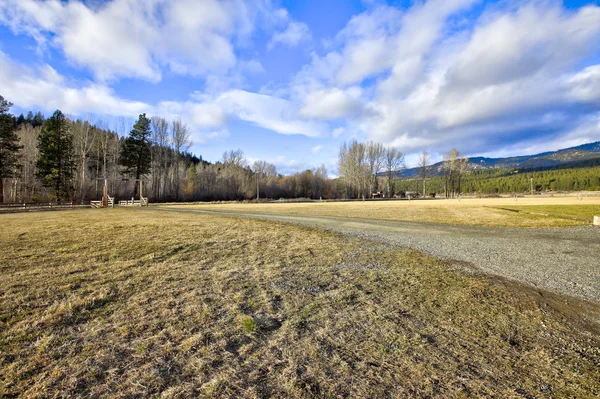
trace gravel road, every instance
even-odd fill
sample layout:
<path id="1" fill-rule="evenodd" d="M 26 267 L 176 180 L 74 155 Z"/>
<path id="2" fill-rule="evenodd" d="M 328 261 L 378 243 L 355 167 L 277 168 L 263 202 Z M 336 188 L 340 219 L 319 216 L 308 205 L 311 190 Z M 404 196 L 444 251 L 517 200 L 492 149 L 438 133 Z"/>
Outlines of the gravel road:
<path id="1" fill-rule="evenodd" d="M 466 263 L 484 272 L 512 279 L 551 291 L 563 293 L 595 302 L 600 304 L 600 228 L 589 226 L 582 227 L 531 229 L 450 225 L 415 222 L 320 216 L 294 215 L 172 208 L 153 208 L 169 211 L 239 217 L 290 223 L 321 228 L 355 236 L 367 238 L 422 251 L 428 254 L 460 264 Z"/>

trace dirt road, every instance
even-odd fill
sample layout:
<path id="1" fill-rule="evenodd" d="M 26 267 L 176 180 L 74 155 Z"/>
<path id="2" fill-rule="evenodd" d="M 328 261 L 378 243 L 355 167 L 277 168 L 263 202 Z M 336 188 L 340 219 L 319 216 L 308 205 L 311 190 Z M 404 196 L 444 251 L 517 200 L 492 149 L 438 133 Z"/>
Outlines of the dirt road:
<path id="1" fill-rule="evenodd" d="M 354 236 L 377 240 L 421 251 L 463 265 L 467 264 L 486 273 L 494 274 L 548 290 L 567 294 L 595 302 L 600 304 L 600 228 L 592 227 L 533 229 L 447 225 L 440 224 L 322 216 L 290 215 L 230 211 L 156 207 L 157 210 L 249 218 L 297 224 L 330 230 Z"/>

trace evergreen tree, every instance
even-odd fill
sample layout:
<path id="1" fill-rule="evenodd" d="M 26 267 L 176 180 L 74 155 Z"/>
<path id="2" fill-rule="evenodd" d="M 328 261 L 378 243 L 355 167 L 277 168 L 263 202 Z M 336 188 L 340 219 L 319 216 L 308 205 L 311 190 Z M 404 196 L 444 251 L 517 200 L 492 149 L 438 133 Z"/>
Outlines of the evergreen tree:
<path id="1" fill-rule="evenodd" d="M 4 192 L 3 179 L 13 177 L 17 171 L 19 163 L 19 150 L 22 148 L 19 144 L 19 139 L 16 132 L 15 118 L 8 112 L 13 103 L 7 102 L 0 94 L 0 203 L 4 202 Z"/>
<path id="2" fill-rule="evenodd" d="M 123 169 L 123 174 L 139 179 L 146 175 L 150 172 L 151 164 L 151 129 L 150 120 L 145 113 L 139 115 L 139 119 L 124 142 L 121 152 L 119 162 Z M 139 184 L 134 184 L 134 197 L 137 197 Z"/>
<path id="3" fill-rule="evenodd" d="M 196 164 L 192 162 L 189 167 L 188 172 L 187 178 L 190 182 L 191 181 L 195 180 L 197 175 L 196 168 Z"/>
<path id="4" fill-rule="evenodd" d="M 31 125 L 34 127 L 42 126 L 45 119 L 41 112 L 38 111 L 33 118 Z"/>
<path id="5" fill-rule="evenodd" d="M 61 111 L 57 110 L 52 116 L 43 123 L 38 140 L 39 157 L 37 163 L 37 175 L 42 181 L 42 186 L 53 188 L 57 199 L 67 196 L 71 194 L 72 182 L 75 166 L 75 160 L 73 142 L 73 138 L 69 131 L 69 127 L 67 119 Z"/>

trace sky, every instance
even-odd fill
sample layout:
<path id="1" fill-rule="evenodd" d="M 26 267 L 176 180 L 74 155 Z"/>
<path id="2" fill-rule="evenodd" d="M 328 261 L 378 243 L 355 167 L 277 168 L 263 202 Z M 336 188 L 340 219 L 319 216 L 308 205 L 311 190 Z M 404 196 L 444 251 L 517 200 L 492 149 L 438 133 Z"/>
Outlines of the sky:
<path id="1" fill-rule="evenodd" d="M 441 0 L 413 1 L 343 0 L 92 0 L 86 1 L 0 0 L 0 95 L 15 104 L 11 112 L 41 111 L 48 116 L 57 108 L 73 118 L 89 119 L 126 134 L 140 113 L 172 119 L 181 118 L 193 132 L 190 151 L 212 162 L 219 160 L 225 150 L 242 149 L 250 163 L 261 158 L 276 165 L 280 173 L 291 173 L 324 164 L 331 175 L 337 175 L 336 162 L 340 145 L 350 140 L 373 140 L 396 147 L 406 155 L 407 166 L 415 166 L 420 152 L 428 149 L 434 162 L 453 147 L 468 156 L 506 156 L 531 154 L 600 140 L 600 1 Z"/>

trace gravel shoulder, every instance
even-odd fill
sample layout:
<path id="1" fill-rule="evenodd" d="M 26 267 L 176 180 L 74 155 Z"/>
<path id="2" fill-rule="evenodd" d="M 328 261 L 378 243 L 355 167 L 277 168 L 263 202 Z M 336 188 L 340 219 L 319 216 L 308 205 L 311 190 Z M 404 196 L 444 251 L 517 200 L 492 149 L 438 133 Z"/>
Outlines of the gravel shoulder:
<path id="1" fill-rule="evenodd" d="M 541 289 L 574 296 L 600 304 L 600 229 L 590 226 L 562 228 L 530 229 L 495 227 L 465 226 L 412 222 L 322 216 L 292 215 L 224 211 L 169 208 L 150 208 L 173 212 L 180 212 L 248 218 L 298 224 L 306 226 L 321 228 L 345 234 L 383 242 L 421 251 L 463 266 L 468 265 L 482 272 L 516 280 Z"/>

